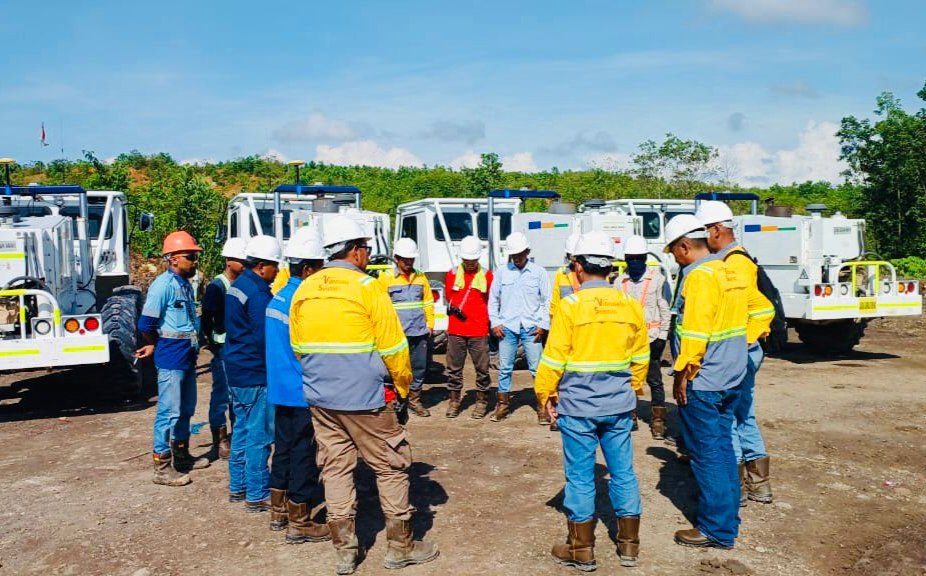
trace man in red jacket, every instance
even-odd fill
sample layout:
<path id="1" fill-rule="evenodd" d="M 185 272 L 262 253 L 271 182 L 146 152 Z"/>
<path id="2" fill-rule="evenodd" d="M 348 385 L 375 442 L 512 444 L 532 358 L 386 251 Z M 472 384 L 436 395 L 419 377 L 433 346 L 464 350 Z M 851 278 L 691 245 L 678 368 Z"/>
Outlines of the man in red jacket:
<path id="1" fill-rule="evenodd" d="M 483 251 L 481 243 L 475 236 L 467 236 L 461 242 L 461 264 L 454 270 L 448 272 L 445 279 L 445 287 L 448 310 L 448 331 L 447 358 L 449 404 L 446 415 L 449 419 L 459 416 L 463 383 L 463 369 L 467 351 L 472 359 L 476 373 L 477 399 L 472 412 L 472 418 L 483 419 L 488 409 L 489 388 L 491 383 L 489 372 L 489 331 L 488 296 L 492 281 L 492 272 L 482 268 L 478 261 Z"/>

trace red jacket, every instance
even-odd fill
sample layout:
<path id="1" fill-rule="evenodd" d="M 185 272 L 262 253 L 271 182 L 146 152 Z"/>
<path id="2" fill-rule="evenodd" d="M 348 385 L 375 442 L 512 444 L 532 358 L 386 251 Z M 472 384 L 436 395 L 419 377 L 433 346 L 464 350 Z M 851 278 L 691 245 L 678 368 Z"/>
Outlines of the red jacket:
<path id="1" fill-rule="evenodd" d="M 470 337 L 485 337 L 489 335 L 488 299 L 493 277 L 491 270 L 485 270 L 487 286 L 485 293 L 475 290 L 470 290 L 468 297 L 466 294 L 476 273 L 464 273 L 464 288 L 459 291 L 454 291 L 455 274 L 452 269 L 445 276 L 445 292 L 448 304 L 453 306 L 460 307 L 467 319 L 465 322 L 453 315 L 448 314 L 448 333 L 459 336 Z"/>

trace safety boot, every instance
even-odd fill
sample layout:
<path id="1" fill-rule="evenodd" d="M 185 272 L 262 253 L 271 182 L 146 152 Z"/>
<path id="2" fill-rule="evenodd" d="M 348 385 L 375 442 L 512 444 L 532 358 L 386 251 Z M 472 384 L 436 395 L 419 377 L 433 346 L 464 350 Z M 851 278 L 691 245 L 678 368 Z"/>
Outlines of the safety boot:
<path id="1" fill-rule="evenodd" d="M 165 452 L 160 454 L 156 453 L 153 454 L 154 470 L 153 482 L 158 485 L 173 486 L 183 486 L 189 484 L 191 480 L 190 476 L 175 469 L 172 464 L 172 457 L 171 452 Z"/>
<path id="2" fill-rule="evenodd" d="M 639 533 L 640 517 L 619 517 L 618 523 L 617 550 L 621 566 L 626 567 L 636 567 L 639 553 Z"/>
<path id="3" fill-rule="evenodd" d="M 384 567 L 388 569 L 397 569 L 412 565 L 428 563 L 438 557 L 439 551 L 437 545 L 427 540 L 416 541 L 412 539 L 410 521 L 386 516 L 387 551 L 384 560 Z"/>
<path id="4" fill-rule="evenodd" d="M 408 407 L 417 417 L 429 417 L 431 412 L 421 403 L 421 390 L 415 391 L 410 390 L 408 394 Z"/>
<path id="5" fill-rule="evenodd" d="M 271 531 L 279 531 L 285 529 L 288 523 L 287 498 L 287 490 L 270 488 L 271 504 L 270 527 Z"/>
<path id="6" fill-rule="evenodd" d="M 449 418 L 454 418 L 459 417 L 461 401 L 461 391 L 455 391 L 451 390 L 449 393 L 448 406 L 445 416 Z"/>
<path id="7" fill-rule="evenodd" d="M 639 430 L 639 426 L 637 413 L 635 409 L 631 412 L 632 418 L 632 426 L 631 431 L 634 432 Z"/>
<path id="8" fill-rule="evenodd" d="M 509 415 L 510 397 L 510 393 L 497 392 L 497 401 L 494 413 L 489 419 L 493 422 L 498 422 L 507 419 Z"/>
<path id="9" fill-rule="evenodd" d="M 740 494 L 739 507 L 746 507 L 748 502 L 748 493 L 746 483 L 746 464 L 741 461 L 738 465 L 738 470 L 740 490 Z"/>
<path id="10" fill-rule="evenodd" d="M 212 435 L 212 450 L 221 460 L 227 460 L 230 455 L 230 439 L 227 431 L 227 427 L 223 425 L 219 427 L 211 429 Z"/>
<path id="11" fill-rule="evenodd" d="M 653 406 L 651 409 L 651 430 L 652 438 L 660 440 L 665 438 L 667 415 L 667 410 L 665 406 Z"/>
<path id="12" fill-rule="evenodd" d="M 325 524 L 320 524 L 311 520 L 311 511 L 308 502 L 296 504 L 289 499 L 286 503 L 286 507 L 288 515 L 288 526 L 285 540 L 289 543 L 318 542 L 331 540 L 331 529 Z"/>
<path id="13" fill-rule="evenodd" d="M 485 417 L 488 409 L 488 392 L 484 391 L 476 391 L 476 401 L 473 407 L 471 415 L 472 419 L 481 419 Z"/>
<path id="14" fill-rule="evenodd" d="M 581 571 L 588 572 L 595 571 L 597 566 L 594 554 L 595 532 L 595 519 L 584 522 L 567 522 L 567 540 L 565 544 L 555 544 L 552 549 L 551 554 L 558 563 L 562 565 L 574 567 Z"/>
<path id="15" fill-rule="evenodd" d="M 189 445 L 187 440 L 172 440 L 171 447 L 173 456 L 177 470 L 185 471 L 208 468 L 210 464 L 208 458 L 198 457 L 192 456 L 189 451 Z"/>
<path id="16" fill-rule="evenodd" d="M 552 424 L 551 419 L 545 407 L 546 406 L 538 406 L 536 410 L 538 424 L 544 426 L 548 426 Z"/>
<path id="17" fill-rule="evenodd" d="M 749 500 L 762 503 L 772 503 L 773 499 L 773 495 L 770 482 L 770 459 L 767 455 L 766 457 L 746 462 L 746 475 L 745 482 Z"/>
<path id="18" fill-rule="evenodd" d="M 355 522 L 354 518 L 347 518 L 328 522 L 332 541 L 336 550 L 336 573 L 339 575 L 348 575 L 354 573 L 360 556 L 360 552 L 359 543 L 355 531 Z"/>

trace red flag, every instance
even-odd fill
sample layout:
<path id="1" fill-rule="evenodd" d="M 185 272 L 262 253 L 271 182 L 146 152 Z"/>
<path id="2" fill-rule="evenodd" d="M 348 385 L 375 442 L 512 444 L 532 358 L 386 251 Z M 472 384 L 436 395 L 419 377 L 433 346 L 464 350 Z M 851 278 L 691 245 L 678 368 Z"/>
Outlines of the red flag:
<path id="1" fill-rule="evenodd" d="M 42 146 L 48 146 L 47 142 L 46 141 L 46 134 L 44 126 L 44 122 L 42 122 L 41 128 L 41 132 L 40 141 Z"/>

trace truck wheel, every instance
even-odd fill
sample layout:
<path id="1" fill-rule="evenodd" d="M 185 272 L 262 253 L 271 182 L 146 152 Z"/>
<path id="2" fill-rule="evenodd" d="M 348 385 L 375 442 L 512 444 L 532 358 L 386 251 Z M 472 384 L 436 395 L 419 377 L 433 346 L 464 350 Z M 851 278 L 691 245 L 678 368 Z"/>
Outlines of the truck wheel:
<path id="1" fill-rule="evenodd" d="M 141 308 L 141 290 L 133 286 L 126 286 L 115 289 L 112 295 L 104 303 L 101 310 L 103 332 L 109 336 L 110 361 L 106 368 L 107 375 L 119 389 L 132 396 L 140 394 L 143 387 L 143 371 L 140 365 L 136 364 L 134 356 L 139 341 L 137 323 Z"/>
<path id="2" fill-rule="evenodd" d="M 796 330 L 800 340 L 814 352 L 823 355 L 841 355 L 849 353 L 857 345 L 864 334 L 867 321 L 841 320 L 825 324 L 796 324 Z"/>

